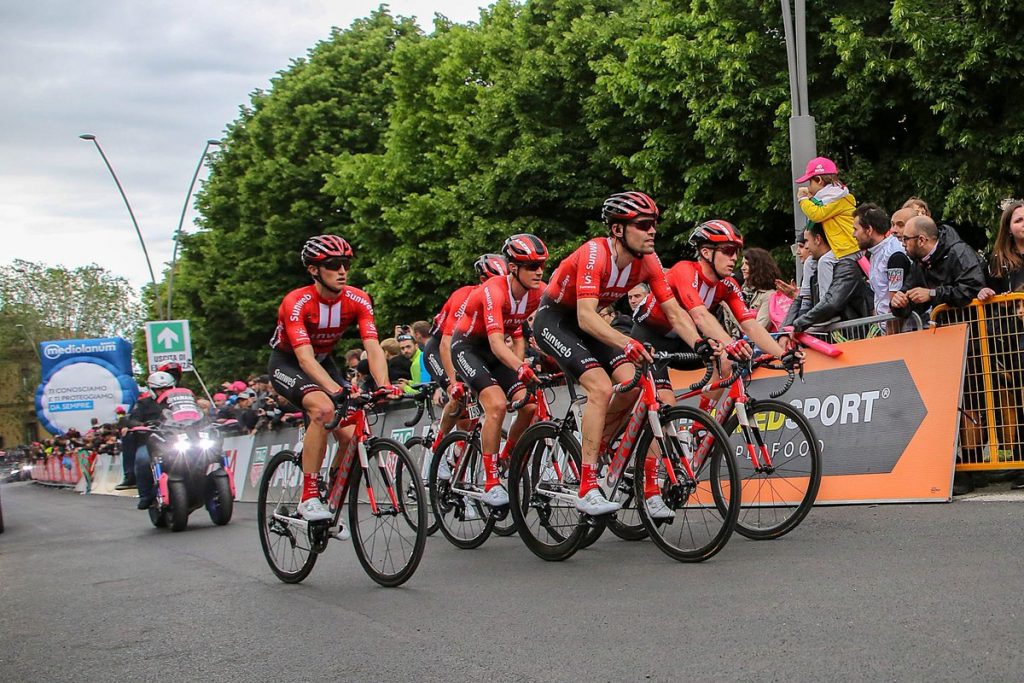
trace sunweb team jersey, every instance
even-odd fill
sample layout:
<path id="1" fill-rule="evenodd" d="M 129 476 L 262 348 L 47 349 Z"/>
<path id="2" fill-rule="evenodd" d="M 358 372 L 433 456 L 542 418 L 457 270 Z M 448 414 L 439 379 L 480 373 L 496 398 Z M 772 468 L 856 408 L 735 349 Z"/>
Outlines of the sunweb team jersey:
<path id="1" fill-rule="evenodd" d="M 430 334 L 439 339 L 445 335 L 452 335 L 457 321 L 463 314 L 470 295 L 479 285 L 467 285 L 458 289 L 450 295 L 439 313 L 434 317 Z"/>
<path id="2" fill-rule="evenodd" d="M 514 338 L 521 338 L 523 334 L 523 325 L 527 319 L 539 306 L 543 285 L 533 290 L 529 290 L 517 300 L 512 293 L 512 274 L 504 277 L 493 277 L 472 291 L 466 303 L 464 312 L 456 323 L 456 331 L 468 337 L 485 338 L 491 334 L 510 335 Z"/>
<path id="3" fill-rule="evenodd" d="M 648 283 L 655 298 L 659 302 L 671 299 L 672 294 L 666 281 L 665 272 L 656 254 L 648 254 L 633 260 L 621 269 L 616 265 L 611 238 L 595 238 L 585 243 L 559 264 L 553 274 L 545 292 L 546 298 L 563 306 L 575 308 L 578 299 L 597 298 L 599 308 L 610 305 L 626 295 L 633 287 L 642 282 Z"/>
<path id="4" fill-rule="evenodd" d="M 292 353 L 298 347 L 312 345 L 314 353 L 318 356 L 329 354 L 346 329 L 354 322 L 358 323 L 361 339 L 378 339 L 370 297 L 364 290 L 349 286 L 343 287 L 337 298 L 329 299 L 321 298 L 313 284 L 292 291 L 285 296 L 279 308 L 277 326 L 270 343 L 271 348 Z"/>
<path id="5" fill-rule="evenodd" d="M 756 319 L 756 313 L 748 308 L 743 301 L 738 283 L 731 277 L 723 278 L 713 284 L 704 275 L 698 263 L 691 261 L 681 261 L 667 271 L 667 281 L 673 295 L 687 311 L 703 305 L 713 314 L 722 302 L 727 305 L 738 322 Z M 652 297 L 648 296 L 635 314 L 635 321 L 648 326 L 664 334 L 671 332 L 672 327 L 658 302 Z"/>

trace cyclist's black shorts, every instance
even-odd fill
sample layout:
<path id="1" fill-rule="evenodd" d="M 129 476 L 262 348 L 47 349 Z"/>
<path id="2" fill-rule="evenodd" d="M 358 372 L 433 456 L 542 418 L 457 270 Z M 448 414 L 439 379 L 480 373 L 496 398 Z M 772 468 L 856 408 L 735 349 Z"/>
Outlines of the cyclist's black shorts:
<path id="1" fill-rule="evenodd" d="M 422 352 L 426 368 L 432 377 L 443 389 L 447 390 L 449 382 L 448 376 L 444 369 L 441 359 L 440 352 L 440 338 L 431 335 L 428 340 L 424 345 Z"/>
<path id="2" fill-rule="evenodd" d="M 302 401 L 307 394 L 316 391 L 326 391 L 304 373 L 300 367 L 297 357 L 291 353 L 274 349 L 271 352 L 268 364 L 268 370 L 273 388 L 293 406 L 298 410 L 303 410 Z M 326 356 L 320 363 L 327 373 L 342 386 L 349 386 L 349 382 L 344 378 L 344 374 L 337 365 L 332 356 Z"/>
<path id="3" fill-rule="evenodd" d="M 482 342 L 456 331 L 452 344 L 452 355 L 457 377 L 471 387 L 477 394 L 491 386 L 499 386 L 510 399 L 519 389 L 525 387 L 518 379 L 517 372 L 509 368 L 496 357 L 490 348 L 488 339 L 484 338 Z"/>
<path id="4" fill-rule="evenodd" d="M 602 368 L 610 375 L 613 370 L 628 362 L 622 350 L 605 344 L 579 328 L 577 310 L 556 304 L 544 296 L 536 313 L 533 329 L 538 346 L 555 360 L 565 373 L 577 380 L 587 371 L 594 368 Z"/>
<path id="5" fill-rule="evenodd" d="M 694 353 L 692 347 L 676 335 L 666 336 L 660 332 L 642 323 L 634 323 L 630 336 L 640 342 L 652 346 L 655 351 L 670 353 Z M 668 368 L 664 363 L 656 363 L 653 368 L 653 376 L 658 389 L 672 389 Z M 705 367 L 703 363 L 699 361 L 686 364 L 675 363 L 674 368 L 682 370 L 701 369 Z"/>

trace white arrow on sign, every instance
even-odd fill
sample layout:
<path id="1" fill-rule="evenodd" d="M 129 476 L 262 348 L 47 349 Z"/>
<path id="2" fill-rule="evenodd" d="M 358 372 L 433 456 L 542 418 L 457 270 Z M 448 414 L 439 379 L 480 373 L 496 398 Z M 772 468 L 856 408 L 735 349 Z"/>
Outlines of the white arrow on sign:
<path id="1" fill-rule="evenodd" d="M 163 345 L 167 349 L 171 349 L 176 342 L 180 341 L 178 336 L 170 327 L 166 327 L 158 334 L 157 339 L 158 343 Z"/>

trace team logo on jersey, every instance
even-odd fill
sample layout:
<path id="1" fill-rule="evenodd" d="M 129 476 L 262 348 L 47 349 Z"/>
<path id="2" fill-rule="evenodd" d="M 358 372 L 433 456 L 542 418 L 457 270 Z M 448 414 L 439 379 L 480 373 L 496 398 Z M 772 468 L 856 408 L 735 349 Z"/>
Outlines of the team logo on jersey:
<path id="1" fill-rule="evenodd" d="M 892 268 L 887 270 L 888 278 L 888 290 L 891 292 L 902 291 L 904 280 L 904 270 L 901 268 Z"/>
<path id="2" fill-rule="evenodd" d="M 344 293 L 345 297 L 364 307 L 372 314 L 373 311 L 371 302 L 366 298 L 355 293 L 351 289 L 346 289 Z"/>
<path id="3" fill-rule="evenodd" d="M 293 306 L 290 316 L 290 322 L 296 322 L 300 321 L 301 311 L 305 304 L 312 300 L 312 295 L 308 293 L 300 298 Z"/>
<path id="4" fill-rule="evenodd" d="M 274 377 L 280 382 L 290 388 L 293 388 L 296 382 L 296 378 L 289 376 L 284 373 L 279 369 L 274 369 Z"/>

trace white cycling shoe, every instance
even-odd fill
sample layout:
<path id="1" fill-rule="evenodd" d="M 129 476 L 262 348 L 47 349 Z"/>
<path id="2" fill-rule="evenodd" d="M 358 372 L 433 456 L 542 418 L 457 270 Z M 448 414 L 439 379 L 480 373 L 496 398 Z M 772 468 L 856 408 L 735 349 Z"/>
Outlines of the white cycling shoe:
<path id="1" fill-rule="evenodd" d="M 507 491 L 503 485 L 498 484 L 482 495 L 481 502 L 491 507 L 501 507 L 509 504 L 509 496 Z"/>
<path id="2" fill-rule="evenodd" d="M 595 487 L 589 491 L 583 496 L 576 499 L 575 503 L 577 510 L 586 514 L 593 516 L 599 516 L 612 513 L 620 509 L 621 504 L 616 502 L 612 502 L 608 500 L 600 489 Z"/>
<path id="3" fill-rule="evenodd" d="M 674 511 L 669 508 L 665 503 L 661 495 L 657 494 L 645 500 L 645 508 L 650 518 L 656 520 L 663 519 L 661 520 L 673 519 L 675 515 Z"/>
<path id="4" fill-rule="evenodd" d="M 452 476 L 452 470 L 446 458 L 442 458 L 438 465 L 437 479 L 446 481 L 450 480 Z"/>
<path id="5" fill-rule="evenodd" d="M 297 507 L 297 511 L 302 518 L 308 522 L 312 522 L 323 521 L 332 519 L 333 515 L 323 504 L 319 498 L 310 498 L 300 503 Z"/>
<path id="6" fill-rule="evenodd" d="M 463 521 L 465 522 L 478 520 L 480 517 L 475 500 L 469 496 L 463 496 L 464 508 Z"/>

